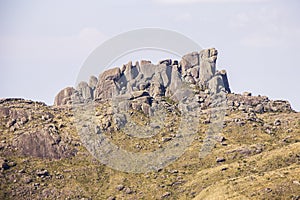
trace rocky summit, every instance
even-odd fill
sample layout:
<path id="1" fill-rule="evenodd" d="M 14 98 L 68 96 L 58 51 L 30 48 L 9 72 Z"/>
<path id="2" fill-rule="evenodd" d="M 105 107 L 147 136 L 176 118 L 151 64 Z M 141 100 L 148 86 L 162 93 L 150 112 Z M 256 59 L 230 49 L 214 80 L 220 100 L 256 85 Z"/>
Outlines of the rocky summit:
<path id="1" fill-rule="evenodd" d="M 168 59 L 160 61 L 156 64 L 143 60 L 134 64 L 130 62 L 121 66 L 103 72 L 97 77 L 91 76 L 90 80 L 81 82 L 75 87 L 66 87 L 55 96 L 54 105 L 50 106 L 44 103 L 21 99 L 0 99 L 0 199 L 180 199 L 300 199 L 300 114 L 294 111 L 288 101 L 270 99 L 265 96 L 254 96 L 249 92 L 235 94 L 231 91 L 226 70 L 218 70 L 216 66 L 218 53 L 213 47 L 184 55 L 180 61 Z"/>

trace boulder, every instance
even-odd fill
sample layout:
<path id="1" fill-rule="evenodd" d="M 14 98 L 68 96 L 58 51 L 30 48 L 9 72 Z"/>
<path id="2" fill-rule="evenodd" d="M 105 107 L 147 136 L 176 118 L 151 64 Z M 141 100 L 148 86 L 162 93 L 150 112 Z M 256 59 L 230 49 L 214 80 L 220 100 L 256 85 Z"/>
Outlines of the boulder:
<path id="1" fill-rule="evenodd" d="M 117 68 L 109 69 L 105 71 L 99 75 L 99 81 L 102 82 L 100 81 L 111 80 L 115 80 L 119 79 L 121 75 L 121 71 L 120 68 L 116 67 Z"/>
<path id="2" fill-rule="evenodd" d="M 187 66 L 192 67 L 200 65 L 199 64 L 199 53 L 197 52 L 194 52 L 187 54 L 182 57 L 182 62 L 183 60 L 182 65 L 183 63 L 186 64 L 182 66 L 185 68 Z"/>
<path id="3" fill-rule="evenodd" d="M 219 74 L 221 77 L 223 81 L 223 83 L 225 90 L 229 93 L 231 93 L 230 86 L 229 88 L 229 83 L 226 70 L 220 70 L 222 71 L 218 71 L 217 74 Z"/>
<path id="4" fill-rule="evenodd" d="M 67 87 L 65 88 L 58 93 L 55 98 L 54 105 L 57 106 L 65 105 L 70 103 L 71 101 L 71 96 L 74 94 L 75 90 L 73 87 Z"/>
<path id="5" fill-rule="evenodd" d="M 41 158 L 49 158 L 56 159 L 65 158 L 73 156 L 76 152 L 75 149 L 71 148 L 59 140 L 57 139 L 56 134 L 52 133 L 54 132 L 47 128 L 46 129 L 35 131 L 37 132 L 28 132 L 24 133 L 18 137 L 16 139 L 13 143 L 13 146 L 17 148 L 20 154 L 24 156 L 29 156 Z"/>
<path id="6" fill-rule="evenodd" d="M 91 76 L 89 80 L 89 87 L 93 90 L 96 88 L 98 81 L 97 77 L 93 76 Z"/>
<path id="7" fill-rule="evenodd" d="M 200 84 L 203 86 L 205 86 L 208 81 L 215 75 L 216 69 L 217 50 L 213 48 L 209 49 L 205 49 L 200 52 Z"/>
<path id="8" fill-rule="evenodd" d="M 144 66 L 152 63 L 150 62 L 152 61 L 143 60 L 140 61 L 140 66 Z"/>
<path id="9" fill-rule="evenodd" d="M 86 82 L 80 82 L 77 87 L 78 88 L 76 88 L 79 93 L 79 95 L 81 95 L 84 100 L 92 100 L 93 98 L 93 92 L 91 88 Z"/>

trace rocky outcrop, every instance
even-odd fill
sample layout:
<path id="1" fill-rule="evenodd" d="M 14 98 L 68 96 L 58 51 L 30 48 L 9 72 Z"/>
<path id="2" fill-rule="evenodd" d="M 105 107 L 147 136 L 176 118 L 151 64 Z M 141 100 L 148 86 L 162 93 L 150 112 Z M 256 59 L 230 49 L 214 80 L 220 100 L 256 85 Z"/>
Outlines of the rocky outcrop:
<path id="1" fill-rule="evenodd" d="M 264 96 L 252 96 L 250 92 L 249 94 L 248 92 L 242 95 L 238 94 L 231 94 L 227 95 L 227 103 L 230 110 L 237 110 L 247 112 L 263 113 L 268 112 L 292 112 L 293 110 L 291 107 L 290 103 L 288 101 L 280 100 L 270 100 L 268 97 Z"/>
<path id="2" fill-rule="evenodd" d="M 209 87 L 208 82 L 216 77 L 212 82 L 215 84 L 221 82 L 221 84 L 225 86 L 225 90 L 230 94 L 230 90 L 228 81 L 226 71 L 216 71 L 217 50 L 213 48 L 203 50 L 200 52 L 193 52 L 183 56 L 180 62 L 169 59 L 159 61 L 157 65 L 155 65 L 148 61 L 143 60 L 134 64 L 130 62 L 120 68 L 115 68 L 107 70 L 100 74 L 98 79 L 93 76 L 90 79 L 89 84 L 85 82 L 80 82 L 76 89 L 66 88 L 59 93 L 55 99 L 55 105 L 65 105 L 71 102 L 82 103 L 90 100 L 99 101 L 110 99 L 117 96 L 119 97 L 131 99 L 131 98 L 138 99 L 135 95 L 138 91 L 149 93 L 149 98 L 159 98 L 164 96 L 176 100 L 176 92 L 181 88 L 183 83 L 187 83 L 195 88 L 199 88 L 203 91 Z M 144 99 L 140 101 L 144 103 Z"/>
<path id="3" fill-rule="evenodd" d="M 29 156 L 43 158 L 50 158 L 55 159 L 66 158 L 72 156 L 74 156 L 76 152 L 73 148 L 68 146 L 68 145 L 61 141 L 61 137 L 57 129 L 54 125 L 50 125 L 48 128 L 31 133 L 25 133 L 21 135 L 14 141 L 13 146 L 18 149 L 21 155 L 25 156 Z"/>

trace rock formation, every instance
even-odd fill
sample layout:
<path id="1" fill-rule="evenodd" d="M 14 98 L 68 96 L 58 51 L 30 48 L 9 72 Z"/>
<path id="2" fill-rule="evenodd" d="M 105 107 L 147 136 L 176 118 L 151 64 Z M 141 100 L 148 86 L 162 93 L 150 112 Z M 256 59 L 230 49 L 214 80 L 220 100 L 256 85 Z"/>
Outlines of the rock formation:
<path id="1" fill-rule="evenodd" d="M 221 81 L 225 88 L 226 92 L 230 93 L 229 85 L 226 72 L 225 70 L 220 71 L 216 71 L 217 50 L 213 48 L 203 50 L 200 52 L 193 52 L 183 56 L 181 61 L 163 60 L 156 65 L 153 64 L 149 61 L 136 62 L 134 66 L 131 62 L 119 68 L 115 68 L 107 70 L 100 74 L 98 79 L 93 76 L 90 79 L 89 84 L 85 82 L 80 82 L 77 87 L 76 90 L 72 88 L 65 88 L 56 96 L 54 105 L 59 106 L 68 104 L 72 101 L 77 103 L 94 100 L 95 101 L 101 101 L 110 99 L 114 96 L 127 96 L 128 99 L 134 99 L 143 98 L 142 101 L 145 99 L 155 99 L 164 96 L 176 100 L 176 93 L 184 83 L 188 83 L 192 87 L 199 88 L 203 91 L 208 88 L 208 84 L 217 80 Z M 217 76 L 216 80 L 212 80 Z"/>

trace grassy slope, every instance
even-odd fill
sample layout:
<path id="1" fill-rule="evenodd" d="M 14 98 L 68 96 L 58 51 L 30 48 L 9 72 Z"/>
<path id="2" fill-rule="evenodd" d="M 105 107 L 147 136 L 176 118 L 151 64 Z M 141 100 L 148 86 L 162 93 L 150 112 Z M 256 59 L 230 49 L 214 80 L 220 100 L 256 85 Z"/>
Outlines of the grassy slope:
<path id="1" fill-rule="evenodd" d="M 237 117 L 245 119 L 245 114 L 241 112 L 229 113 L 226 119 L 226 126 L 221 134 L 226 138 L 225 145 L 218 144 L 208 156 L 200 160 L 198 156 L 207 126 L 202 124 L 193 144 L 188 148 L 182 157 L 161 171 L 142 174 L 125 173 L 111 169 L 101 164 L 89 154 L 83 146 L 75 147 L 79 150 L 75 157 L 56 160 L 43 159 L 19 156 L 15 154 L 10 154 L 6 151 L 0 150 L 0 155 L 17 164 L 16 166 L 1 172 L 0 199 L 16 199 L 17 197 L 25 199 L 63 199 L 67 198 L 72 199 L 90 198 L 95 199 L 106 199 L 112 196 L 118 199 L 161 199 L 166 192 L 170 193 L 169 199 L 291 199 L 300 194 L 300 160 L 300 113 L 267 113 L 257 116 L 270 126 L 278 117 L 283 123 L 270 134 L 265 133 L 265 127 L 258 123 L 247 121 L 243 127 L 230 120 Z M 80 141 L 72 124 L 72 116 L 68 116 L 68 110 L 60 110 L 54 111 L 52 107 L 39 106 L 35 112 L 32 108 L 34 119 L 26 124 L 18 131 L 12 132 L 5 128 L 6 120 L 2 119 L 0 139 L 10 143 L 17 135 L 32 129 L 32 124 L 37 124 L 35 128 L 39 129 L 47 123 L 40 120 L 43 112 L 52 112 L 55 116 L 53 123 L 57 125 L 62 124 L 66 125 L 58 130 L 62 136 L 72 139 L 71 145 Z M 41 169 L 46 169 L 51 173 L 49 177 L 42 178 L 37 176 L 35 172 Z M 216 157 L 223 157 L 227 160 L 222 163 L 216 163 Z M 116 143 L 121 143 L 124 136 L 120 135 L 115 138 Z M 126 188 L 120 191 L 115 188 L 121 184 Z M 125 140 L 124 147 L 133 142 Z M 26 183 L 27 178 L 32 179 L 31 183 Z M 130 194 L 125 193 L 127 188 L 131 190 Z M 150 144 L 145 150 L 152 149 Z M 20 169 L 24 169 L 25 173 L 20 173 Z M 24 105 L 17 108 L 24 109 Z M 12 103 L 9 107 L 15 107 Z"/>

